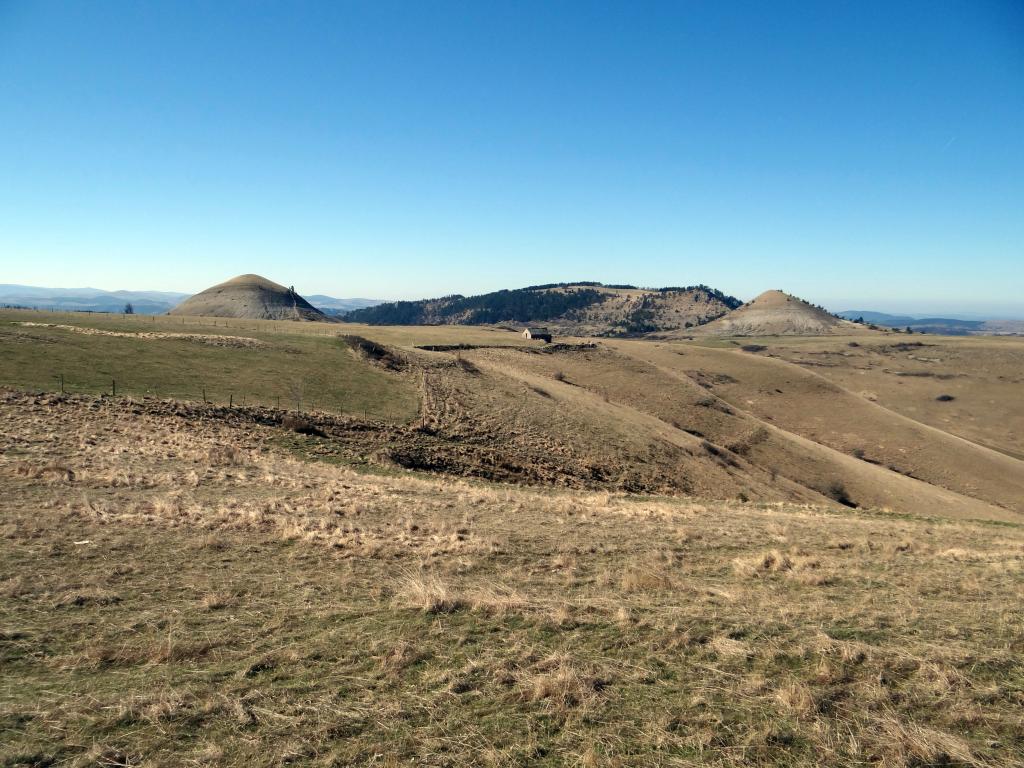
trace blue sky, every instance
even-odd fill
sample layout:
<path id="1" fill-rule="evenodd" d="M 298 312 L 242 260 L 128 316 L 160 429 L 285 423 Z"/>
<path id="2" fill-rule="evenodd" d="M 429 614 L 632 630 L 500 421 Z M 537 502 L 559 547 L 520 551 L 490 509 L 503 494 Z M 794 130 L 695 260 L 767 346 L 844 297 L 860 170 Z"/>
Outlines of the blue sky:
<path id="1" fill-rule="evenodd" d="M 0 283 L 194 291 L 242 272 L 257 272 L 311 294 L 410 298 L 577 279 L 656 285 L 706 283 L 746 299 L 769 287 L 784 289 L 835 309 L 971 312 L 1024 316 L 1024 7 L 1018 2 L 674 2 L 670 3 L 474 2 L 60 2 L 0 0 Z"/>

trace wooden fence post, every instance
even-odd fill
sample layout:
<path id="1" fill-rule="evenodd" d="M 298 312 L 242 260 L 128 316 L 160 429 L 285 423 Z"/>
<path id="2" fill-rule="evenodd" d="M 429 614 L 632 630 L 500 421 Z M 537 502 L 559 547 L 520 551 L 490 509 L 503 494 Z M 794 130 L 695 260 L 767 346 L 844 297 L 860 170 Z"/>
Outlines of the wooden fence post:
<path id="1" fill-rule="evenodd" d="M 112 379 L 112 396 L 116 396 L 116 381 Z"/>

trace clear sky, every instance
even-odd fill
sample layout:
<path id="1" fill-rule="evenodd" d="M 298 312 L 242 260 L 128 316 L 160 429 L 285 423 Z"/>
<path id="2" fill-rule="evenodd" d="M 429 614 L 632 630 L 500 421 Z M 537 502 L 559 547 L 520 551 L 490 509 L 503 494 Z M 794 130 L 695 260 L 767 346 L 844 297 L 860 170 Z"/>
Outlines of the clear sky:
<path id="1" fill-rule="evenodd" d="M 196 291 L 239 273 L 257 272 L 306 293 L 406 299 L 580 279 L 658 286 L 704 282 L 746 299 L 768 288 L 781 288 L 834 309 L 977 312 L 1024 316 L 1024 4 L 1017 0 L 891 2 L 501 2 L 190 2 L 61 2 L 0 0 L 0 283 Z"/>

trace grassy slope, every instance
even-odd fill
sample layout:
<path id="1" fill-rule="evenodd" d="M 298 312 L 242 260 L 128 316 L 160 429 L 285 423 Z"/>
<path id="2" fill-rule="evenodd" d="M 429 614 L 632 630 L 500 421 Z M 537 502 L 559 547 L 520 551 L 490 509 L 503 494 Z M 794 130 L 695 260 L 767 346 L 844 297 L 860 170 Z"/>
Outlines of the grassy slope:
<path id="1" fill-rule="evenodd" d="M 0 763 L 134 764 L 501 765 L 1018 765 L 1024 747 L 1021 589 L 1024 537 L 1021 528 L 814 509 L 535 491 L 405 476 L 379 477 L 298 462 L 265 450 L 270 433 L 259 428 L 233 432 L 215 424 L 162 418 L 112 419 L 113 410 L 13 400 L 0 407 L 0 482 L 5 498 L 0 554 L 2 686 L 0 690 Z"/>
<path id="2" fill-rule="evenodd" d="M 706 440 L 731 450 L 737 463 L 724 478 L 713 462 L 676 458 L 675 472 L 689 481 L 692 494 L 708 498 L 736 498 L 739 493 L 754 499 L 803 500 L 813 496 L 821 504 L 837 483 L 858 505 L 907 512 L 935 510 L 950 517 L 1020 521 L 1019 513 L 908 477 L 781 429 L 784 421 L 765 414 L 761 420 L 744 412 L 749 406 L 741 398 L 733 408 L 713 395 L 728 385 L 714 382 L 715 364 L 723 359 L 745 367 L 748 355 L 706 358 L 707 349 L 670 343 L 655 344 L 638 341 L 606 341 L 599 349 L 569 354 L 526 355 L 513 351 L 487 349 L 464 354 L 482 366 L 495 361 L 508 376 L 531 376 L 540 384 L 561 374 L 569 385 L 542 384 L 557 397 L 557 413 L 563 416 L 579 406 L 595 426 L 602 420 L 618 423 L 621 436 L 610 444 L 622 447 L 634 442 L 649 446 L 651 459 L 669 443 Z M 576 447 L 593 446 L 595 450 L 608 441 L 594 429 L 571 432 L 560 423 L 555 430 Z M 527 396 L 514 403 L 518 412 L 538 411 L 545 404 Z M 732 371 L 750 385 L 759 360 L 750 360 L 750 370 Z M 969 482 L 968 472 L 955 472 L 955 455 L 943 459 L 958 480 Z M 1016 475 L 997 476 L 995 486 L 1000 489 L 1020 478 L 1019 470 Z M 698 385 L 688 374 L 703 369 L 709 390 Z M 830 415 L 831 402 L 818 403 L 813 413 Z M 899 432 L 891 432 L 894 447 L 900 447 Z M 787 478 L 805 487 L 800 495 Z M 767 479 L 772 491 L 765 496 L 762 485 Z M 794 377 L 808 375 L 796 368 Z"/>
<path id="3" fill-rule="evenodd" d="M 1024 460 L 1024 398 L 1021 393 L 1024 382 L 1024 339 L 1001 337 L 941 337 L 915 335 L 883 338 L 875 340 L 860 339 L 858 347 L 828 339 L 806 340 L 799 344 L 787 339 L 765 340 L 771 353 L 804 366 L 852 391 L 860 393 L 893 411 Z M 893 346 L 899 342 L 924 345 L 894 351 Z M 935 398 L 946 394 L 954 396 L 956 400 L 943 402 Z"/>
<path id="4" fill-rule="evenodd" d="M 0 384 L 53 391 L 58 385 L 57 374 L 63 374 L 67 392 L 109 393 L 112 379 L 116 380 L 119 393 L 196 400 L 205 392 L 210 401 L 273 405 L 293 408 L 300 399 L 303 409 L 356 412 L 405 421 L 414 417 L 419 407 L 414 382 L 381 371 L 354 357 L 336 338 L 340 326 L 266 321 L 211 320 L 200 318 L 179 318 L 0 311 Z M 83 334 L 54 328 L 20 326 L 15 323 L 28 322 L 72 325 L 128 333 L 150 332 L 212 334 L 254 338 L 263 343 L 257 348 L 212 346 L 182 339 L 146 339 Z"/>
<path id="5" fill-rule="evenodd" d="M 836 385 L 818 374 L 819 367 L 806 368 L 732 348 L 727 351 L 691 346 L 685 350 L 676 345 L 642 345 L 619 342 L 619 350 L 685 374 L 704 371 L 728 377 L 712 385 L 715 394 L 737 408 L 844 454 L 854 454 L 881 468 L 889 468 L 965 496 L 976 498 L 1019 514 L 1024 493 L 1024 465 L 1017 459 L 973 444 L 897 414 Z"/>
<path id="6" fill-rule="evenodd" d="M 830 490 L 838 483 L 861 505 L 902 510 L 945 509 L 947 515 L 974 518 L 1013 518 L 1014 513 L 941 492 L 885 468 L 891 465 L 915 477 L 984 500 L 1012 506 L 1019 497 L 1020 463 L 1006 457 L 984 457 L 986 464 L 964 464 L 964 445 L 906 421 L 902 433 L 889 428 L 902 420 L 851 394 L 846 408 L 835 409 L 835 391 L 820 391 L 824 382 L 802 368 L 761 360 L 747 352 L 724 355 L 698 344 L 602 341 L 602 347 L 659 363 L 660 372 L 618 355 L 594 354 L 525 355 L 492 350 L 464 353 L 467 359 L 501 361 L 491 376 L 456 375 L 454 371 L 441 372 L 438 383 L 448 385 L 443 402 L 451 407 L 450 419 L 441 424 L 481 440 L 530 442 L 534 449 L 575 454 L 581 462 L 626 463 L 641 473 L 673 473 L 695 494 L 712 498 L 807 499 L 808 493 L 787 483 L 785 478 L 835 498 Z M 122 393 L 200 398 L 205 387 L 208 398 L 295 406 L 295 382 L 302 382 L 302 406 L 410 420 L 417 413 L 417 374 L 390 375 L 353 357 L 334 337 L 340 331 L 363 333 L 384 343 L 410 347 L 417 344 L 527 345 L 514 332 L 480 328 L 326 326 L 312 323 L 8 312 L 0 316 L 0 383 L 52 389 L 62 371 L 70 391 L 105 391 L 115 377 Z M 92 336 L 51 328 L 17 326 L 19 320 L 65 322 L 119 332 L 139 331 L 240 335 L 262 341 L 260 349 L 212 347 L 194 341 Z M 724 474 L 688 430 L 735 449 L 759 467 Z M 715 392 L 730 399 L 738 412 L 730 416 L 686 375 L 695 367 L 713 374 L 731 371 L 738 384 L 714 384 Z M 841 340 L 777 339 L 795 354 L 815 360 L 818 345 L 840 343 L 857 354 L 874 354 L 882 366 L 896 364 L 897 356 L 848 347 Z M 977 410 L 981 404 L 975 396 L 975 431 L 1014 422 Z M 804 435 L 830 447 L 787 438 L 772 425 Z M 904 388 L 935 384 L 930 378 L 900 377 Z M 766 371 L 795 381 L 767 387 Z M 571 386 L 548 379 L 560 373 L 570 373 Z M 874 466 L 849 455 L 862 450 Z M 450 359 L 454 356 L 434 353 L 419 356 Z"/>

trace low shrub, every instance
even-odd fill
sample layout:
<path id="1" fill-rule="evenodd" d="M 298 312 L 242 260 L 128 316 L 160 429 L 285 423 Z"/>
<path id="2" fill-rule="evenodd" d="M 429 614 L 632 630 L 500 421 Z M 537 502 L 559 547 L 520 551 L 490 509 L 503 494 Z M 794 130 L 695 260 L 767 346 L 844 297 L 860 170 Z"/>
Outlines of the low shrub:
<path id="1" fill-rule="evenodd" d="M 843 483 L 839 481 L 833 481 L 822 492 L 825 496 L 845 506 L 852 508 L 857 508 L 858 504 L 851 499 Z"/>
<path id="2" fill-rule="evenodd" d="M 311 435 L 322 437 L 326 436 L 322 430 L 310 421 L 297 415 L 287 414 L 281 419 L 281 426 L 285 429 L 296 432 L 298 434 Z"/>

